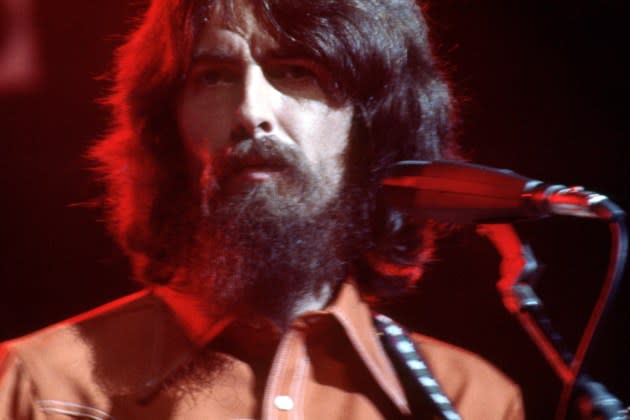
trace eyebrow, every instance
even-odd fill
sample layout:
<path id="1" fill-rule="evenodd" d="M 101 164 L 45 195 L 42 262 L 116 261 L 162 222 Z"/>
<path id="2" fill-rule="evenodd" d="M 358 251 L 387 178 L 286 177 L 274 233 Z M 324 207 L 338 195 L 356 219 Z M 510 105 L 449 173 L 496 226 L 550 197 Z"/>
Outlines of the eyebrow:
<path id="1" fill-rule="evenodd" d="M 300 60 L 307 61 L 318 62 L 317 58 L 305 52 L 303 48 L 291 47 L 283 46 L 285 47 L 279 47 L 275 49 L 270 50 L 266 55 L 266 59 L 287 60 Z"/>
<path id="2" fill-rule="evenodd" d="M 237 64 L 241 62 L 240 56 L 229 52 L 221 51 L 200 51 L 202 52 L 195 53 L 192 58 L 192 65 L 207 63 L 216 63 Z"/>
<path id="3" fill-rule="evenodd" d="M 239 65 L 242 61 L 241 57 L 237 54 L 227 51 L 223 51 L 219 49 L 210 51 L 204 50 L 194 54 L 191 62 L 192 66 L 203 64 L 207 64 L 218 63 L 230 65 Z M 262 63 L 273 61 L 292 61 L 309 62 L 315 65 L 321 65 L 317 59 L 297 49 L 288 49 L 281 48 L 268 51 L 257 60 Z"/>

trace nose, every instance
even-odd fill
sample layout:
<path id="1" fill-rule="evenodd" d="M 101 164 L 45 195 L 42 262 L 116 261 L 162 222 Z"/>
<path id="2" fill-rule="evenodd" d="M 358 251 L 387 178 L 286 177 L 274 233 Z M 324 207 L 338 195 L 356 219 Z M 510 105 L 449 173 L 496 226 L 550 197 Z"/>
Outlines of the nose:
<path id="1" fill-rule="evenodd" d="M 266 134 L 270 134 L 276 130 L 277 122 L 275 116 L 278 98 L 278 91 L 269 82 L 266 78 L 261 68 L 257 66 L 249 66 L 244 75 L 240 100 L 235 111 L 235 117 L 231 135 L 233 139 L 245 137 L 254 137 Z"/>

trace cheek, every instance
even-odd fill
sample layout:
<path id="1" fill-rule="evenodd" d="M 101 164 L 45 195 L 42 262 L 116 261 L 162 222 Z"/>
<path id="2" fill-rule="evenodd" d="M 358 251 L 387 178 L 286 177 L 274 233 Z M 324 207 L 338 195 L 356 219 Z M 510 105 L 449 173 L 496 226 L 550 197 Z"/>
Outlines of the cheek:
<path id="1" fill-rule="evenodd" d="M 284 124 L 289 134 L 298 145 L 308 160 L 316 164 L 320 164 L 332 161 L 340 161 L 348 144 L 352 121 L 352 110 L 348 108 L 332 108 L 320 102 L 296 104 L 287 108 L 288 112 L 283 113 Z"/>
<path id="2" fill-rule="evenodd" d="M 321 134 L 319 139 L 320 149 L 326 158 L 340 158 L 344 156 L 349 143 L 349 139 L 352 122 L 352 114 L 349 112 L 336 110 L 323 117 Z"/>
<path id="3" fill-rule="evenodd" d="M 307 109 L 301 109 L 301 113 L 292 121 L 299 123 L 296 131 L 291 134 L 306 158 L 311 164 L 314 171 L 320 176 L 324 190 L 322 198 L 326 202 L 326 196 L 333 196 L 339 191 L 344 175 L 344 156 L 349 143 L 349 137 L 351 129 L 353 112 L 351 108 L 345 108 L 337 109 L 329 107 L 320 103 Z M 295 131 L 296 126 L 292 126 Z"/>
<path id="4" fill-rule="evenodd" d="M 188 97 L 184 96 L 178 103 L 177 110 L 177 117 L 178 127 L 182 140 L 187 148 L 193 155 L 206 160 L 215 152 L 225 147 L 229 140 L 229 134 L 230 128 L 228 114 L 226 107 L 221 107 L 211 103 L 193 98 Z"/>

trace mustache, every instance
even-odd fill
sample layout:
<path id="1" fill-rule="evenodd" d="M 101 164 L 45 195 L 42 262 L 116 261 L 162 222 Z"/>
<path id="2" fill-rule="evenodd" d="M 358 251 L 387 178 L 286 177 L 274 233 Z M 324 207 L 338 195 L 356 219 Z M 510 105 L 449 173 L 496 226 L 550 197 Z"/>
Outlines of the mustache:
<path id="1" fill-rule="evenodd" d="M 266 135 L 258 137 L 242 139 L 216 156 L 204 165 L 199 180 L 200 190 L 199 203 L 202 217 L 207 217 L 219 208 L 231 202 L 232 196 L 229 187 L 230 182 L 237 177 L 240 173 L 249 169 L 273 170 L 282 173 L 282 183 L 290 183 L 301 189 L 311 186 L 317 175 L 309 166 L 307 159 L 298 146 L 286 142 L 273 135 Z"/>
<path id="2" fill-rule="evenodd" d="M 243 139 L 225 153 L 217 164 L 216 168 L 219 182 L 226 180 L 244 170 L 252 167 L 271 168 L 282 170 L 295 168 L 302 165 L 303 158 L 299 152 L 293 147 L 283 142 L 275 136 L 270 135 L 260 137 Z"/>

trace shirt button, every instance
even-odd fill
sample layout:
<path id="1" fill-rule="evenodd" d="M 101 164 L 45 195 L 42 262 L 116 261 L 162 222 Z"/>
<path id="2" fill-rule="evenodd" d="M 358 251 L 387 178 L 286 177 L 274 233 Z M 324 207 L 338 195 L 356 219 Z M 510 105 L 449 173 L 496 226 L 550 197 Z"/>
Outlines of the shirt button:
<path id="1" fill-rule="evenodd" d="M 293 399 L 289 396 L 283 395 L 279 395 L 274 398 L 274 404 L 277 409 L 284 411 L 289 411 L 294 408 L 294 403 Z"/>

